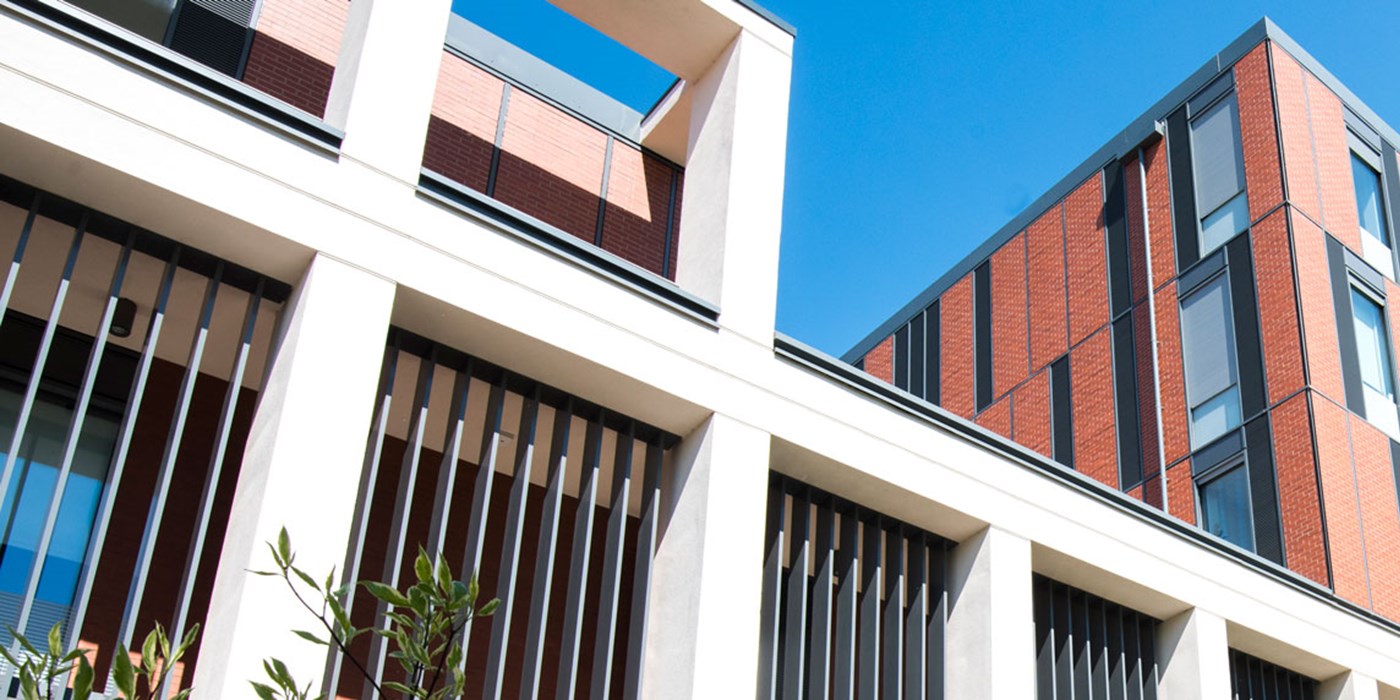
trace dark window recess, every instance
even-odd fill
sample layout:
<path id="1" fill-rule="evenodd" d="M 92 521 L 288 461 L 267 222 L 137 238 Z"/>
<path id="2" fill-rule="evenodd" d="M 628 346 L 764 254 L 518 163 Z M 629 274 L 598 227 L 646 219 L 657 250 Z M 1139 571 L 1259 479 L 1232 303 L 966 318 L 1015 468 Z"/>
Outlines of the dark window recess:
<path id="1" fill-rule="evenodd" d="M 861 371 L 865 371 L 865 358 L 863 357 L 855 361 L 854 368 Z"/>
<path id="2" fill-rule="evenodd" d="M 1116 317 L 1127 311 L 1130 305 L 1132 292 L 1126 216 L 1126 197 L 1122 162 L 1116 160 L 1103 170 L 1105 200 L 1103 209 L 1107 233 L 1108 265 L 1110 296 L 1112 316 Z"/>
<path id="3" fill-rule="evenodd" d="M 907 325 L 896 330 L 893 342 L 893 380 L 896 387 L 902 390 L 908 391 L 910 387 L 909 380 L 909 359 L 910 355 L 909 340 L 909 328 Z"/>
<path id="4" fill-rule="evenodd" d="M 925 390 L 924 397 L 929 403 L 937 404 L 941 402 L 940 386 L 941 366 L 941 331 L 940 308 L 938 301 L 933 303 L 925 310 L 925 335 L 926 339 L 925 350 L 926 354 L 925 363 Z"/>
<path id="5" fill-rule="evenodd" d="M 909 360 L 909 384 L 908 391 L 921 398 L 925 397 L 925 317 L 924 313 L 919 313 L 911 321 L 908 326 L 910 343 Z"/>
<path id="6" fill-rule="evenodd" d="M 992 370 L 993 342 L 991 323 L 991 294 L 990 265 L 985 261 L 974 270 L 974 304 L 975 386 L 976 410 L 981 411 L 991 404 L 993 400 Z"/>
<path id="7" fill-rule="evenodd" d="M 1242 417 L 1246 420 L 1264 410 L 1267 404 L 1257 300 L 1249 236 L 1240 236 L 1226 244 L 1228 273 L 1231 282 L 1232 306 L 1238 365 L 1241 408 Z"/>
<path id="8" fill-rule="evenodd" d="M 1271 427 L 1266 413 L 1245 425 L 1246 456 L 1252 504 L 1255 551 L 1261 556 L 1280 565 L 1284 565 L 1284 554 L 1278 497 L 1276 485 L 1277 479 L 1272 454 Z"/>
<path id="9" fill-rule="evenodd" d="M 1397 162 L 1397 153 L 1395 147 L 1387 142 L 1383 142 L 1381 163 L 1385 165 L 1382 177 L 1384 194 L 1383 199 L 1387 206 L 1387 212 L 1389 216 L 1389 230 L 1394 231 L 1396 225 L 1400 225 L 1400 168 L 1394 167 Z M 1396 248 L 1392 240 L 1392 248 Z"/>
<path id="10" fill-rule="evenodd" d="M 1230 653 L 1230 667 L 1233 698 L 1237 700 L 1310 700 L 1315 697 L 1317 681 L 1295 672 L 1232 649 Z"/>
<path id="11" fill-rule="evenodd" d="M 1113 371 L 1120 489 L 1132 488 L 1143 481 L 1143 469 L 1141 455 L 1138 413 L 1137 378 L 1135 360 L 1133 322 L 1132 315 L 1126 315 L 1113 323 Z"/>
<path id="12" fill-rule="evenodd" d="M 1067 354 L 1051 364 L 1050 371 L 1052 449 L 1052 458 L 1070 467 L 1074 467 L 1071 387 L 1069 359 Z"/>
<path id="13" fill-rule="evenodd" d="M 1038 575 L 1034 582 L 1034 609 L 1036 644 L 1037 700 L 1069 700 L 1073 698 L 1130 698 L 1155 699 L 1159 676 L 1155 651 L 1158 621 L 1151 617 L 1059 582 Z"/>
<path id="14" fill-rule="evenodd" d="M 770 481 L 763 576 L 760 664 L 757 698 L 765 699 L 839 696 L 837 689 L 855 689 L 858 697 L 913 697 L 944 698 L 944 648 L 948 603 L 946 580 L 951 543 L 927 532 L 775 473 Z"/>
<path id="15" fill-rule="evenodd" d="M 256 0 L 129 0 L 125 2 L 112 2 L 108 0 L 72 0 L 72 4 L 89 11 L 227 75 L 241 80 L 253 34 L 252 29 Z"/>
<path id="16" fill-rule="evenodd" d="M 1173 210 L 1173 227 L 1178 271 L 1185 270 L 1200 257 L 1195 197 L 1191 155 L 1190 130 L 1185 105 L 1167 118 L 1167 141 L 1171 195 Z"/>

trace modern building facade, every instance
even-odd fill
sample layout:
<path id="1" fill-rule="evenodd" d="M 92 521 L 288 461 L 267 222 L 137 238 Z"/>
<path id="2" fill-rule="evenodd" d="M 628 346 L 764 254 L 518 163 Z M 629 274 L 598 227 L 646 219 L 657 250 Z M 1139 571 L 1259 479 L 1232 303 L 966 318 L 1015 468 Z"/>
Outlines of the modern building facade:
<path id="1" fill-rule="evenodd" d="M 1061 260 L 1071 222 L 1104 240 L 1102 300 L 1074 289 L 1062 338 L 1024 339 L 1025 353 L 994 366 L 975 359 L 1017 332 L 975 320 L 1012 290 L 1003 255 L 965 284 L 965 325 L 950 302 L 937 328 L 967 329 L 967 339 L 923 331 L 947 359 L 915 381 L 906 340 L 893 386 L 773 331 L 793 29 L 747 0 L 560 0 L 557 4 L 680 78 L 647 115 L 634 112 L 453 15 L 448 0 L 284 0 L 108 4 L 51 0 L 0 0 L 0 244 L 12 260 L 0 288 L 1 620 L 32 637 L 57 623 L 67 644 L 88 649 L 104 678 L 114 652 L 159 622 L 176 632 L 202 624 L 199 648 L 176 672 L 197 698 L 245 697 L 268 655 L 340 697 L 366 697 L 363 679 L 289 631 L 306 623 L 299 604 L 250 569 L 267 568 L 265 542 L 287 527 L 308 570 L 399 583 L 419 545 L 478 575 L 502 608 L 469 632 L 468 697 L 943 697 L 1400 698 L 1400 632 L 1383 596 L 1385 534 L 1368 488 L 1344 532 L 1326 484 L 1315 495 L 1317 546 L 1305 517 L 1281 515 L 1279 551 L 1238 547 L 1181 521 L 1172 490 L 1149 492 L 1180 460 L 1123 459 L 1118 422 L 1097 425 L 1079 383 L 1114 364 L 1126 342 L 1134 375 L 1158 366 L 1138 359 L 1138 335 L 1171 289 L 1235 303 L 1260 263 L 1253 232 L 1171 266 L 1142 248 L 1184 250 L 1162 201 L 1179 174 L 1163 170 L 1175 128 L 1244 144 L 1235 162 L 1200 161 L 1198 182 L 1223 181 L 1243 161 L 1246 205 L 1224 203 L 1225 218 L 1271 221 L 1316 221 L 1321 260 L 1345 266 L 1379 259 L 1374 243 L 1326 247 L 1336 202 L 1294 203 L 1276 152 L 1274 191 L 1252 165 L 1265 149 L 1245 126 L 1262 103 L 1309 126 L 1288 147 L 1324 153 L 1324 97 L 1335 83 L 1267 23 L 1255 28 L 1153 115 L 1073 179 L 1100 182 L 1059 207 Z M 1307 439 L 1326 399 L 1354 435 L 1383 419 L 1355 342 L 1322 369 L 1304 305 L 1296 399 L 1257 404 L 1288 376 L 1238 360 L 1222 376 L 1236 413 L 1213 411 L 1193 384 L 1198 419 L 1174 436 L 1200 462 L 1207 426 L 1242 424 L 1249 493 L 1273 435 Z M 1045 384 L 1044 446 L 1014 432 L 1032 412 L 1015 406 L 1036 376 Z M 1374 171 L 1388 184 L 1397 139 L 1357 103 L 1352 108 L 1382 156 Z M 1301 116 L 1285 111 L 1280 65 L 1290 54 L 1306 98 Z M 1099 222 L 1105 195 L 1144 183 L 1156 194 Z M 384 647 L 366 637 L 353 652 L 382 681 L 396 673 Z M 1249 347 L 1241 312 L 1200 318 L 1204 334 L 1225 322 L 1234 349 Z M 1003 412 L 1015 442 L 957 416 Z M 347 601 L 359 625 L 387 612 L 364 594 Z M 1356 288 L 1368 300 L 1388 287 L 1358 267 Z M 1364 310 L 1363 302 L 1324 286 L 1312 296 Z M 1215 208 L 1213 183 L 1181 215 Z M 1020 236 L 1023 275 L 1041 237 Z M 1172 274 L 1121 276 L 1124 260 Z M 1295 475 L 1291 464 L 1274 448 L 1268 468 Z M 1155 414 L 1152 397 L 1137 400 L 1139 425 Z M 1152 432 L 1139 426 L 1137 454 L 1148 455 Z M 1354 539 L 1363 565 L 1337 558 Z M 1310 468 L 1336 471 L 1319 450 Z"/>
<path id="2" fill-rule="evenodd" d="M 852 353 L 876 376 L 1334 590 L 1339 596 L 1393 620 L 1400 619 L 1399 449 L 1395 392 L 1396 266 L 1392 233 L 1400 206 L 1394 131 L 1280 31 L 1266 22 L 1221 53 Z"/>

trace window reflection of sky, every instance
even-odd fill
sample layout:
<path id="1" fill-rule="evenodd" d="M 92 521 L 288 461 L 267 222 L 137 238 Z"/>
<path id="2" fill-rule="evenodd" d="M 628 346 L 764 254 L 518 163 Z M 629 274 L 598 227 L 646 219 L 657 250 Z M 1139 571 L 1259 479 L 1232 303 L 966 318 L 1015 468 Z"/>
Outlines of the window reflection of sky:
<path id="1" fill-rule="evenodd" d="M 11 600 L 0 606 L 0 615 L 15 616 L 20 598 L 25 592 L 57 483 L 72 413 L 69 408 L 41 399 L 35 403 L 0 512 L 0 596 Z M 71 605 L 88 544 L 117 432 L 116 422 L 88 412 L 64 492 L 37 593 L 37 600 L 64 606 Z M 0 389 L 0 450 L 9 448 L 23 396 L 9 389 Z M 0 451 L 0 461 L 8 456 Z M 14 624 L 14 619 L 0 621 Z"/>

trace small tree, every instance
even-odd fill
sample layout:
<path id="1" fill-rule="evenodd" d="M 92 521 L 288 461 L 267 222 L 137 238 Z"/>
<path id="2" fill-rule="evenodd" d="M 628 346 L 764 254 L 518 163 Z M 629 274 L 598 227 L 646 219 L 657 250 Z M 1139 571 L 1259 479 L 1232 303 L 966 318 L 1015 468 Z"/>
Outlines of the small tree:
<path id="1" fill-rule="evenodd" d="M 354 590 L 349 583 L 334 588 L 334 569 L 320 582 L 294 564 L 296 555 L 285 527 L 279 534 L 276 544 L 267 543 L 277 570 L 252 572 L 258 575 L 281 578 L 300 605 L 320 622 L 321 631 L 293 630 L 294 634 L 310 643 L 330 647 L 369 683 L 382 698 L 390 691 L 420 700 L 444 700 L 461 697 L 464 687 L 462 636 L 474 619 L 491 615 L 500 603 L 497 598 L 477 607 L 479 588 L 474 575 L 466 583 L 455 579 L 447 563 L 440 555 L 434 563 L 420 546 L 414 565 L 416 582 L 403 591 L 376 581 L 358 582 L 375 598 L 391 607 L 384 627 L 355 628 L 345 605 Z M 318 695 L 311 694 L 311 684 L 299 685 L 282 661 L 271 657 L 263 662 L 268 683 L 252 681 L 252 686 L 261 700 L 307 700 L 325 697 L 336 689 L 326 688 Z M 385 638 L 391 645 L 390 655 L 404 670 L 404 681 L 384 681 L 375 677 L 349 649 L 353 640 L 367 633 Z"/>
<path id="2" fill-rule="evenodd" d="M 54 693 L 71 674 L 73 679 L 71 700 L 88 700 L 92 695 L 94 672 L 84 649 L 78 649 L 65 652 L 62 647 L 61 625 L 56 623 L 49 631 L 46 650 L 40 651 L 25 636 L 10 630 L 18 648 L 14 651 L 0 647 L 0 655 L 17 670 L 21 700 L 52 700 L 64 697 L 64 692 Z M 179 645 L 173 648 L 163 629 L 158 622 L 144 640 L 139 665 L 132 662 L 128 650 L 119 643 L 113 662 L 112 677 L 119 698 L 123 700 L 153 700 L 166 681 L 171 671 L 194 643 L 198 635 L 199 625 L 193 625 Z M 186 689 L 174 695 L 172 700 L 185 700 L 191 691 Z"/>

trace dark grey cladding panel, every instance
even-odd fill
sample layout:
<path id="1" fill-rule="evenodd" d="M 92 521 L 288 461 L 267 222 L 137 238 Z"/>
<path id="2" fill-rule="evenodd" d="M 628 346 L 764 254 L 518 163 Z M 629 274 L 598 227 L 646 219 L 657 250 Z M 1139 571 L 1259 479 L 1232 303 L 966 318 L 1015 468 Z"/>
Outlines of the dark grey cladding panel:
<path id="1" fill-rule="evenodd" d="M 453 52 L 468 58 L 512 81 L 529 91 L 634 144 L 640 142 L 642 114 L 581 81 L 463 18 L 455 13 L 450 19 L 445 42 L 446 47 Z"/>
<path id="2" fill-rule="evenodd" d="M 1125 156 L 1142 144 L 1162 134 L 1161 120 L 1197 94 L 1265 39 L 1273 41 L 1297 60 L 1337 94 L 1354 115 L 1353 122 L 1365 123 L 1390 144 L 1400 144 L 1400 133 L 1387 124 L 1270 19 L 1265 16 L 1244 32 L 1094 153 L 972 252 L 842 356 L 843 361 L 849 363 L 862 356 L 944 292 L 948 288 L 1092 174 L 1112 160 Z"/>

